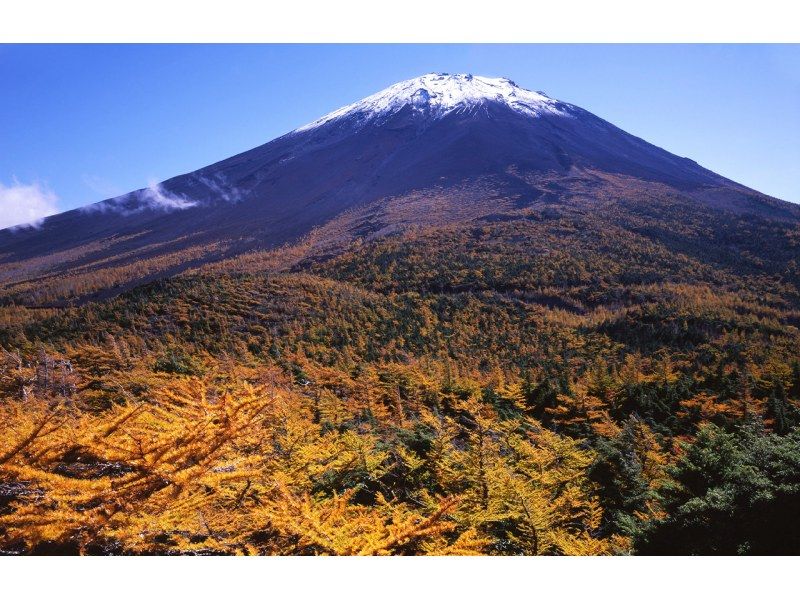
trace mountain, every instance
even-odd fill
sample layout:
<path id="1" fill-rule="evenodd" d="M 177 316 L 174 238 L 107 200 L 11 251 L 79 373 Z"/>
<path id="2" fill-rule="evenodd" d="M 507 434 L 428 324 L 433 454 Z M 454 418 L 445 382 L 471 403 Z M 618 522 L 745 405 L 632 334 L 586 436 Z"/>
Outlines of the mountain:
<path id="1" fill-rule="evenodd" d="M 656 195 L 686 202 L 689 217 L 695 208 L 793 223 L 800 217 L 799 207 L 762 195 L 631 135 L 583 109 L 521 88 L 511 81 L 468 75 L 430 74 L 397 84 L 256 148 L 204 168 L 125 195 L 45 219 L 40 225 L 0 230 L 0 280 L 5 298 L 27 304 L 61 304 L 65 301 L 109 296 L 143 282 L 248 252 L 273 249 L 312 238 L 311 254 L 336 252 L 355 238 L 370 238 L 414 226 L 502 217 L 532 206 L 581 204 L 585 210 L 605 210 L 607 202 Z"/>
<path id="2" fill-rule="evenodd" d="M 800 214 L 797 206 L 758 193 L 626 133 L 580 108 L 519 88 L 508 80 L 456 75 L 427 75 L 388 88 L 255 149 L 159 185 L 46 219 L 40 226 L 0 231 L 0 554 L 557 554 L 800 554 Z"/>

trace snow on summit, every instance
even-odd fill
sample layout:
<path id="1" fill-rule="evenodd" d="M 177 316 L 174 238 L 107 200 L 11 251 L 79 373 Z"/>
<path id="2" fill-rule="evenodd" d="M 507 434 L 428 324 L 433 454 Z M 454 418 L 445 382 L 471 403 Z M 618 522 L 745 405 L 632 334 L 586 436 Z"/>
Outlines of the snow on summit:
<path id="1" fill-rule="evenodd" d="M 309 130 L 343 117 L 355 117 L 364 122 L 396 112 L 408 104 L 416 110 L 426 112 L 434 118 L 439 118 L 451 112 L 468 109 L 487 101 L 493 101 L 505 104 L 518 112 L 534 117 L 547 113 L 567 116 L 569 105 L 552 99 L 541 93 L 525 90 L 506 78 L 491 78 L 466 74 L 437 74 L 433 73 L 400 82 L 350 105 L 345 106 L 297 129 L 297 132 Z"/>

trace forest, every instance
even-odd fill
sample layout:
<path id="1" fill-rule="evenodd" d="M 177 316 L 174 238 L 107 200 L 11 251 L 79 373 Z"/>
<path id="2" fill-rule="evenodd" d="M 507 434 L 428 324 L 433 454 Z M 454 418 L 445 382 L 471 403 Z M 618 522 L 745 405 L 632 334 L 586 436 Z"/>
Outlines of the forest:
<path id="1" fill-rule="evenodd" d="M 509 217 L 409 229 L 368 240 L 355 240 L 343 251 L 280 262 L 275 252 L 255 252 L 150 282 L 106 299 L 40 306 L 19 294 L 35 291 L 35 281 L 3 293 L 0 322 L 0 549 L 3 554 L 428 555 L 712 555 L 800 553 L 800 280 L 797 267 L 798 226 L 768 224 L 755 218 L 719 218 L 699 210 L 682 231 L 665 213 L 683 206 L 642 202 L 600 214 L 566 206 L 539 206 Z"/>

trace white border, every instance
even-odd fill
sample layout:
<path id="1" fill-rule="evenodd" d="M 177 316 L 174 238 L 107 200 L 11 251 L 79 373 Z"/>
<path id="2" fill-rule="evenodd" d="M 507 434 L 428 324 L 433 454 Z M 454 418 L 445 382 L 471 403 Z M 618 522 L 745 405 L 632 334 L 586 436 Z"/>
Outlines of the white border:
<path id="1" fill-rule="evenodd" d="M 112 597 L 245 597 L 249 596 L 302 597 L 371 597 L 389 598 L 542 596 L 611 597 L 657 598 L 663 596 L 784 596 L 794 583 L 790 578 L 798 559 L 790 557 L 680 557 L 660 558 L 638 557 L 452 557 L 379 557 L 375 558 L 275 557 L 0 557 L 0 578 L 5 596 Z"/>
<path id="2" fill-rule="evenodd" d="M 455 2 L 404 0 L 391 3 L 361 0 L 330 2 L 276 2 L 241 0 L 179 2 L 163 0 L 115 1 L 111 0 L 13 0 L 0 6 L 0 43 L 51 42 L 800 42 L 800 28 L 789 2 L 776 0 L 714 2 L 695 0 L 648 1 L 640 0 L 598 0 Z M 0 585 L 3 596 L 137 596 L 326 596 L 422 597 L 427 596 L 547 596 L 616 597 L 784 595 L 795 583 L 789 579 L 798 558 L 533 558 L 418 558 L 342 559 L 320 558 L 72 558 L 0 557 Z"/>
<path id="3" fill-rule="evenodd" d="M 799 42 L 800 38 L 796 5 L 788 0 L 729 1 L 695 0 L 490 0 L 396 0 L 392 2 L 365 0 L 312 1 L 306 0 L 193 0 L 7 0 L 0 5 L 0 42 L 402 42 Z"/>

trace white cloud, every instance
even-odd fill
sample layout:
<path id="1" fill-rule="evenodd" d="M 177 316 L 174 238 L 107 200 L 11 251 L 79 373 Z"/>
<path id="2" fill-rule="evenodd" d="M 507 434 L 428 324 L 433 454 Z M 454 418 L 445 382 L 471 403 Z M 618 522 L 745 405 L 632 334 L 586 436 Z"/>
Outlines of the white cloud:
<path id="1" fill-rule="evenodd" d="M 150 181 L 148 188 L 143 191 L 142 198 L 148 207 L 167 211 L 184 209 L 195 206 L 196 202 L 187 199 L 181 196 L 174 195 L 166 191 L 156 181 Z"/>
<path id="2" fill-rule="evenodd" d="M 219 198 L 227 202 L 232 203 L 239 202 L 242 198 L 241 191 L 230 185 L 222 174 L 218 173 L 211 178 L 200 175 L 196 179 L 209 189 Z"/>
<path id="3" fill-rule="evenodd" d="M 23 184 L 14 179 L 11 185 L 7 186 L 0 182 L 0 229 L 16 226 L 23 227 L 38 227 L 45 217 L 58 212 L 58 197 L 50 190 L 36 182 L 29 184 Z"/>
<path id="4" fill-rule="evenodd" d="M 148 187 L 107 200 L 81 207 L 81 211 L 88 213 L 98 212 L 103 213 L 112 213 L 124 216 L 128 216 L 148 210 L 167 212 L 195 207 L 198 203 L 181 195 L 173 194 L 166 190 L 158 183 L 151 180 Z"/>

